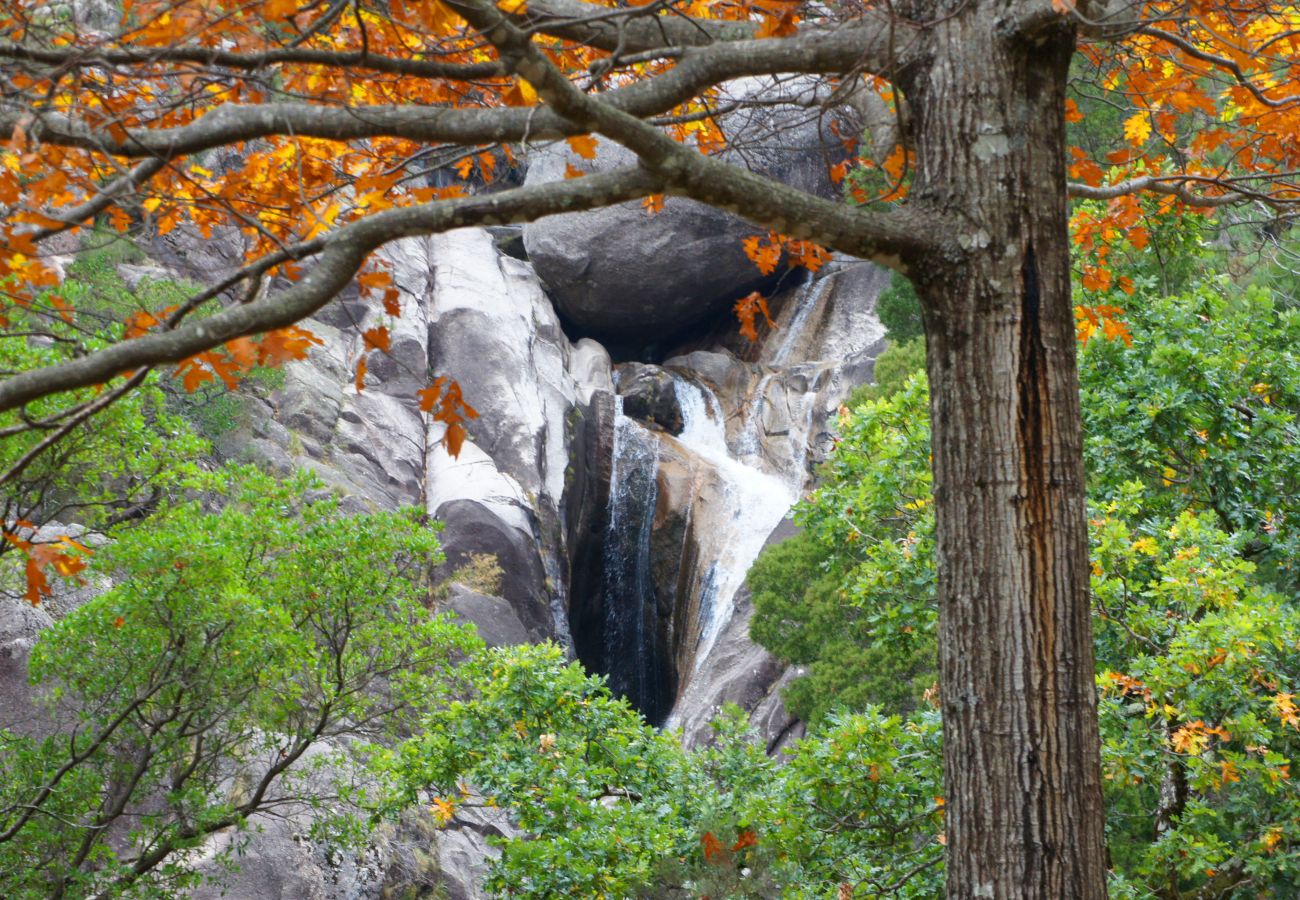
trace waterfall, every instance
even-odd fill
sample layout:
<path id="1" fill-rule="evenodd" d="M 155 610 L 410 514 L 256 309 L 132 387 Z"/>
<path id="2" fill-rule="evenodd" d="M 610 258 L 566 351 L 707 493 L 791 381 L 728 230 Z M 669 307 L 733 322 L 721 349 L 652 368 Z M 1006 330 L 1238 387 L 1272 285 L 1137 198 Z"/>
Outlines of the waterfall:
<path id="1" fill-rule="evenodd" d="M 679 378 L 674 381 L 675 392 L 685 425 L 677 441 L 714 468 L 721 483 L 721 509 L 710 515 L 711 529 L 700 535 L 702 558 L 713 560 L 699 581 L 700 596 L 698 601 L 699 635 L 694 655 L 694 666 L 697 671 L 733 613 L 735 596 L 772 530 L 785 516 L 797 495 L 786 482 L 732 456 L 727 448 L 720 404 L 710 391 L 691 381 Z"/>
<path id="2" fill-rule="evenodd" d="M 699 707 L 699 692 L 710 690 L 707 663 L 724 637 L 736 630 L 736 601 L 755 559 L 797 498 L 805 481 L 810 439 L 823 407 L 824 365 L 790 362 L 804 352 L 800 342 L 814 321 L 831 279 L 807 280 L 788 312 L 784 335 L 768 351 L 753 392 L 730 410 L 706 383 L 671 369 L 659 370 L 672 380 L 652 389 L 670 391 L 683 427 L 677 436 L 644 426 L 624 413 L 622 397 L 617 399 L 613 436 L 609 505 L 601 544 L 598 617 L 592 615 L 590 637 L 600 640 L 600 649 L 585 640 L 584 662 L 607 676 L 610 688 L 641 710 L 650 722 L 672 727 L 682 723 L 680 710 Z M 743 420 L 728 441 L 727 418 L 739 412 Z"/>
<path id="3" fill-rule="evenodd" d="M 654 724 L 662 720 L 674 700 L 672 673 L 664 670 L 669 665 L 651 574 L 651 540 L 657 496 L 658 439 L 646 429 L 622 412 L 622 397 L 616 398 L 608 522 L 604 539 L 602 591 L 604 670 L 611 690 L 626 698 Z"/>

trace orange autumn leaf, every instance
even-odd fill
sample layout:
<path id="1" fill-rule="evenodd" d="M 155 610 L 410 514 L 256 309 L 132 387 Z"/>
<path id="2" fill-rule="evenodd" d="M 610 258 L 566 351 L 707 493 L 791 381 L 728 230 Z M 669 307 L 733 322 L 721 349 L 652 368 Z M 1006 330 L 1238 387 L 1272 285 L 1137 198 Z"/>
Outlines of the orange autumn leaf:
<path id="1" fill-rule="evenodd" d="M 745 254 L 758 268 L 763 275 L 769 275 L 775 272 L 780 260 L 782 249 L 781 244 L 769 236 L 752 236 L 745 238 L 742 242 L 742 247 Z"/>
<path id="2" fill-rule="evenodd" d="M 737 301 L 734 307 L 734 311 L 741 323 L 740 333 L 751 341 L 756 341 L 758 338 L 756 317 L 761 313 L 769 328 L 776 328 L 775 324 L 770 315 L 766 299 L 760 292 L 755 291 Z"/>
<path id="3" fill-rule="evenodd" d="M 505 93 L 502 98 L 505 103 L 510 106 L 522 107 L 534 105 L 538 99 L 537 91 L 525 80 L 520 78 Z"/>
<path id="4" fill-rule="evenodd" d="M 5 540 L 26 556 L 24 568 L 26 585 L 24 597 L 31 605 L 38 605 L 42 599 L 53 592 L 46 573 L 46 569 L 51 569 L 64 578 L 74 577 L 87 566 L 87 557 L 93 552 L 83 544 L 63 534 L 52 542 L 36 543 L 7 528 L 0 532 Z M 32 528 L 32 523 L 20 520 L 14 523 L 15 527 Z"/>
<path id="5" fill-rule="evenodd" d="M 647 213 L 653 215 L 658 213 L 663 210 L 665 198 L 663 194 L 653 194 L 643 198 L 642 205 Z"/>
<path id="6" fill-rule="evenodd" d="M 311 347 L 322 345 L 322 341 L 309 331 L 297 325 L 265 333 L 259 345 L 260 355 L 260 364 L 266 366 L 274 366 L 288 361 L 304 359 Z"/>
<path id="7" fill-rule="evenodd" d="M 383 307 L 387 315 L 397 318 L 401 316 L 400 293 L 397 288 L 390 287 L 385 290 L 382 300 Z"/>
<path id="8" fill-rule="evenodd" d="M 700 839 L 705 859 L 707 862 L 711 862 L 722 853 L 723 847 L 721 843 L 713 833 L 710 831 L 704 833 Z"/>
<path id="9" fill-rule="evenodd" d="M 595 160 L 597 152 L 597 139 L 591 134 L 572 136 L 566 139 L 568 146 L 581 158 L 587 160 Z"/>
<path id="10" fill-rule="evenodd" d="M 758 842 L 756 834 L 753 830 L 745 830 L 740 833 L 737 840 L 730 848 L 734 851 L 738 851 L 747 847 L 756 846 Z"/>
<path id="11" fill-rule="evenodd" d="M 378 269 L 373 269 L 359 274 L 356 279 L 358 285 L 364 292 L 391 285 L 392 277 L 389 272 Z"/>
<path id="12" fill-rule="evenodd" d="M 437 377 L 430 386 L 417 392 L 420 410 L 432 415 L 433 420 L 444 423 L 448 426 L 441 439 L 451 457 L 458 457 L 468 433 L 464 426 L 465 421 L 478 417 L 478 412 L 466 402 L 459 384 L 444 377 Z"/>
<path id="13" fill-rule="evenodd" d="M 355 371 L 354 380 L 355 389 L 358 394 L 362 393 L 367 369 L 367 357 L 363 354 L 358 360 Z"/>
<path id="14" fill-rule="evenodd" d="M 362 334 L 364 346 L 368 349 L 376 349 L 387 353 L 391 347 L 391 336 L 389 330 L 386 326 L 376 326 L 365 330 Z"/>
<path id="15" fill-rule="evenodd" d="M 187 392 L 193 393 L 206 383 L 214 381 L 214 375 L 205 365 L 203 360 L 198 356 L 188 358 L 180 363 L 175 370 L 174 374 L 181 377 L 183 389 Z"/>
<path id="16" fill-rule="evenodd" d="M 259 347 L 249 337 L 242 337 L 229 341 L 224 346 L 227 352 L 238 368 L 242 371 L 248 371 L 257 365 L 259 354 Z"/>

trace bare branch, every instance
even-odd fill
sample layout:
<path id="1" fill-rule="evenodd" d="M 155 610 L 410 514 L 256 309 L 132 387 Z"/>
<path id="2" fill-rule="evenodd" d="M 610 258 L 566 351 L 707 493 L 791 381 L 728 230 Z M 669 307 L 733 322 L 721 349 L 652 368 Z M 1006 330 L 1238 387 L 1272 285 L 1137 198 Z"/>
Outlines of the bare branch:
<path id="1" fill-rule="evenodd" d="M 117 136 L 67 115 L 11 103 L 0 106 L 0 140 L 9 140 L 20 127 L 36 141 L 95 150 L 112 156 L 173 158 L 236 142 L 281 135 L 347 140 L 388 136 L 420 141 L 477 144 L 556 138 L 582 132 L 550 108 L 457 109 L 421 106 L 368 106 L 340 107 L 288 102 L 253 105 L 226 104 L 185 126 L 153 129 L 145 127 L 120 130 Z M 679 64 L 665 74 L 605 93 L 601 103 L 635 118 L 661 114 L 696 95 L 702 89 L 737 77 L 787 73 L 835 73 L 857 68 L 892 78 L 917 60 L 920 44 L 901 41 L 871 20 L 865 24 L 809 32 L 788 39 L 723 43 L 685 52 Z"/>
<path id="2" fill-rule="evenodd" d="M 1210 208 L 1255 201 L 1278 207 L 1287 204 L 1263 192 L 1249 189 L 1236 180 L 1183 174 L 1179 175 L 1144 175 L 1109 185 L 1096 186 L 1073 182 L 1067 185 L 1070 196 L 1081 199 L 1108 200 L 1127 195 L 1146 191 L 1175 196 L 1192 206 Z M 1225 191 L 1220 195 L 1208 196 L 1192 192 L 1189 187 L 1196 184 L 1215 188 Z"/>

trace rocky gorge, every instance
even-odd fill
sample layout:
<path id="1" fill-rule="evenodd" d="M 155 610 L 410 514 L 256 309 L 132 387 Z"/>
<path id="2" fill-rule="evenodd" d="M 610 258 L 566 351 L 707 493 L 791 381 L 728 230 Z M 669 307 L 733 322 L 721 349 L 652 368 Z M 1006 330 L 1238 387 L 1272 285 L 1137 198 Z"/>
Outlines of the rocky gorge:
<path id="1" fill-rule="evenodd" d="M 400 296 L 401 315 L 393 318 L 352 290 L 303 324 L 323 342 L 307 359 L 286 365 L 281 383 L 241 390 L 241 416 L 214 441 L 220 458 L 250 462 L 275 473 L 309 468 L 356 511 L 419 505 L 443 526 L 442 606 L 475 625 L 491 645 L 555 640 L 656 724 L 678 730 L 688 747 L 709 740 L 709 721 L 726 702 L 743 707 L 772 753 L 801 734 L 801 725 L 783 709 L 779 689 L 795 674 L 750 640 L 746 572 L 764 546 L 790 532 L 788 513 L 831 446 L 834 417 L 851 388 L 868 381 L 885 337 L 873 307 L 889 273 L 865 262 L 838 259 L 815 272 L 785 267 L 765 279 L 739 249 L 751 226 L 697 204 L 672 198 L 656 215 L 635 204 L 515 225 L 395 241 L 381 254 Z M 261 822 L 225 895 L 237 897 L 476 897 L 489 837 L 512 829 L 499 813 L 456 818 L 443 830 L 417 814 L 381 831 L 368 854 L 335 854 L 306 838 L 304 824 L 292 816 Z M 241 252 L 237 233 L 207 241 L 181 228 L 148 247 L 150 261 L 119 266 L 126 281 L 176 276 L 202 282 L 234 264 Z M 444 426 L 419 410 L 415 393 L 439 375 L 455 380 L 478 413 L 457 456 L 441 442 Z M 7 695 L 21 692 L 23 659 L 46 613 L 14 608 L 0 618 L 0 655 Z M 733 300 L 756 288 L 767 294 L 774 327 L 760 321 L 756 341 L 741 336 L 732 308 Z M 383 323 L 392 335 L 389 351 L 372 355 L 362 391 L 352 383 L 365 329 Z M 527 178 L 549 178 L 580 160 L 554 149 L 535 158 Z M 782 172 L 789 180 L 824 178 L 825 160 L 802 151 Z"/>

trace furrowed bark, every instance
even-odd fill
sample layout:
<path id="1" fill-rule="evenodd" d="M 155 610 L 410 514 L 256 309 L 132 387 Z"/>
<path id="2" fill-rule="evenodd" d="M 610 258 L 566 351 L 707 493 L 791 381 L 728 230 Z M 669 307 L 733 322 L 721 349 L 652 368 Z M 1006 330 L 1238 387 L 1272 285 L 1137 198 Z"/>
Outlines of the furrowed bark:
<path id="1" fill-rule="evenodd" d="M 1088 587 L 1089 575 L 1073 308 L 1070 293 L 1063 108 L 1065 80 L 1075 38 L 1065 23 L 1029 39 L 1001 29 L 995 10 L 976 4 L 935 26 L 933 66 L 905 86 L 915 116 L 918 165 L 912 200 L 945 209 L 960 222 L 961 255 L 910 259 L 924 307 L 933 435 L 940 608 L 939 645 L 945 752 L 947 897 L 952 898 L 1101 898 L 1105 896 L 1104 840 Z"/>

